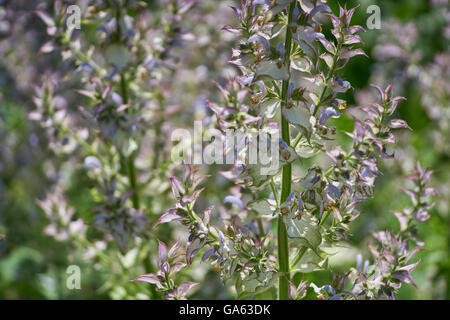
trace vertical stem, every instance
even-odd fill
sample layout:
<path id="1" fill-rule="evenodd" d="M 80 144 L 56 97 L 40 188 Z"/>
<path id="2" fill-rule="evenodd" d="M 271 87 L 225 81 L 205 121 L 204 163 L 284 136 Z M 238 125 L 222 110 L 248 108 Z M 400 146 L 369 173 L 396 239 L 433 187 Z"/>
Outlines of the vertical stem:
<path id="1" fill-rule="evenodd" d="M 341 41 L 339 39 L 338 41 L 336 53 L 333 57 L 332 65 L 329 70 L 329 71 L 325 80 L 325 85 L 323 89 L 319 98 L 319 102 L 317 104 L 314 108 L 313 112 L 313 116 L 315 116 L 321 104 L 322 104 L 325 93 L 328 87 L 328 82 L 331 78 L 335 72 L 336 64 L 338 60 L 338 55 L 341 49 L 342 45 Z"/>
<path id="2" fill-rule="evenodd" d="M 135 158 L 134 152 L 127 158 L 127 171 L 131 189 L 134 191 L 131 197 L 133 204 L 134 209 L 139 209 L 140 205 L 139 192 L 136 180 L 136 171 L 134 162 Z M 124 73 L 122 73 L 120 78 L 121 96 L 122 94 L 123 103 L 126 104 L 128 103 L 128 99 L 126 83 Z"/>
<path id="3" fill-rule="evenodd" d="M 281 216 L 278 219 L 278 259 L 281 275 L 279 279 L 279 300 L 286 300 L 290 297 L 288 295 L 289 285 L 289 254 L 288 239 L 285 225 Z M 280 203 L 285 202 L 291 191 L 291 181 L 292 171 L 291 164 L 285 164 L 282 169 L 282 177 Z M 288 14 L 288 24 L 286 29 L 285 46 L 286 54 L 284 59 L 289 71 L 290 65 L 291 45 L 292 35 L 290 26 L 293 12 L 295 7 L 296 1 L 291 1 Z M 282 138 L 287 145 L 290 145 L 290 130 L 288 121 L 281 115 L 281 134 Z M 287 101 L 287 93 L 289 85 L 289 79 L 282 82 L 282 93 L 281 98 L 285 107 Z"/>
<path id="4" fill-rule="evenodd" d="M 134 161 L 135 158 L 133 154 L 129 156 L 128 161 L 128 174 L 131 188 L 135 191 L 133 193 L 131 196 L 133 204 L 133 206 L 136 210 L 140 208 L 140 201 L 136 179 L 136 172 L 135 168 Z"/>
<path id="5" fill-rule="evenodd" d="M 450 275 L 449 277 L 450 271 L 450 233 L 448 232 L 447 231 L 448 236 L 447 237 L 447 261 L 446 265 L 447 271 L 447 283 L 446 294 L 446 298 L 447 300 L 450 299 Z M 450 218 L 448 221 L 448 229 L 446 230 L 450 230 Z"/>
<path id="6" fill-rule="evenodd" d="M 131 197 L 134 209 L 140 209 L 140 201 L 138 185 L 137 186 L 136 171 L 134 162 L 135 160 L 135 154 L 133 153 L 125 159 L 127 166 L 127 172 L 130 183 L 130 186 L 134 191 Z M 123 101 L 124 105 L 128 103 L 128 95 L 126 81 L 124 73 L 122 73 L 120 77 L 120 88 Z M 147 273 L 152 273 L 156 271 L 149 257 L 144 260 L 144 266 Z M 160 299 L 161 295 L 157 292 L 155 286 L 151 286 L 150 290 L 152 299 Z"/>
<path id="7" fill-rule="evenodd" d="M 134 209 L 140 209 L 140 204 L 139 189 L 137 183 L 135 164 L 135 152 L 134 152 L 126 158 L 124 160 L 127 166 L 127 172 L 130 184 L 130 186 L 134 191 L 131 197 Z M 128 97 L 127 84 L 125 76 L 125 71 L 123 70 L 120 75 L 120 87 L 122 99 L 124 104 L 128 104 Z M 149 256 L 144 259 L 144 267 L 147 273 L 154 273 L 156 269 L 153 264 Z M 121 8 L 119 2 L 116 8 L 117 32 L 117 41 L 119 42 L 121 33 L 119 19 L 120 21 L 120 12 Z M 156 289 L 156 288 L 153 284 L 150 288 L 151 295 L 151 299 L 160 299 L 161 295 Z M 126 8 L 128 1 L 125 1 L 125 7 Z"/>

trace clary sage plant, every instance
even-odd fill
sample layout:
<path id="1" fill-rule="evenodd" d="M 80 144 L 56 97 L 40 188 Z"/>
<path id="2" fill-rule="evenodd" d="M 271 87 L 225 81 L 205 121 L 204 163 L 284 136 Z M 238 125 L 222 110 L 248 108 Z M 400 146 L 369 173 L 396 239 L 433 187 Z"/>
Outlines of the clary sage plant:
<path id="1" fill-rule="evenodd" d="M 232 128 L 244 131 L 277 129 L 282 133 L 279 145 L 280 170 L 272 175 L 262 175 L 257 165 L 239 163 L 222 175 L 232 180 L 237 187 L 224 201 L 232 204 L 232 209 L 221 213 L 220 224 L 213 223 L 211 217 L 212 207 L 200 212 L 195 212 L 195 203 L 203 190 L 199 185 L 205 177 L 196 175 L 198 168 L 186 164 L 184 178 L 170 178 L 176 205 L 160 217 L 159 224 L 177 220 L 187 227 L 190 233 L 185 257 L 188 266 L 201 250 L 201 259 L 210 263 L 218 270 L 224 283 L 230 282 L 235 286 L 238 298 L 257 296 L 278 284 L 278 299 L 299 299 L 305 296 L 307 287 L 313 288 L 319 299 L 355 299 L 394 298 L 402 283 L 414 284 L 410 272 L 418 265 L 407 263 L 423 244 L 417 237 L 416 224 L 428 220 L 427 211 L 433 206 L 425 199 L 436 192 L 427 186 L 432 172 L 418 166 L 410 178 L 415 184 L 414 189 L 406 190 L 414 206 L 395 213 L 400 223 L 400 231 L 397 235 L 389 231 L 374 233 L 375 243 L 370 247 L 374 260 L 363 263 L 359 255 L 356 268 L 343 275 L 335 274 L 332 283 L 320 287 L 302 280 L 297 286 L 291 281 L 293 273 L 328 269 L 329 248 L 338 246 L 350 238 L 349 223 L 359 216 L 357 204 L 373 196 L 375 178 L 380 174 L 377 165 L 381 158 L 392 158 L 392 151 L 388 151 L 396 141 L 391 129 L 409 128 L 405 121 L 391 118 L 403 97 L 392 97 L 392 85 L 384 89 L 374 85 L 379 94 L 379 101 L 367 106 L 350 108 L 354 123 L 354 131 L 346 134 L 354 141 L 348 149 L 336 144 L 334 137 L 339 129 L 329 123 L 332 118 L 340 117 L 348 107 L 341 94 L 352 88 L 350 83 L 338 75 L 352 57 L 366 54 L 356 46 L 362 42 L 358 34 L 364 31 L 363 27 L 351 25 L 351 19 L 355 9 L 340 8 L 339 14 L 335 15 L 324 1 L 256 0 L 241 2 L 241 7 L 233 8 L 240 23 L 236 26 L 225 25 L 224 30 L 238 34 L 241 40 L 232 53 L 231 63 L 238 67 L 242 75 L 229 81 L 228 85 L 220 88 L 224 98 L 218 103 L 209 102 L 216 117 L 215 126 L 225 134 L 226 129 Z M 136 280 L 154 284 L 169 297 L 192 285 L 183 283 L 181 288 L 173 285 L 172 276 L 182 265 L 172 262 L 175 249 L 169 255 L 165 245 L 160 243 L 158 273 L 139 276 Z M 293 175 L 293 167 L 302 165 L 302 158 L 317 157 L 324 153 L 329 159 L 326 166 L 315 164 L 308 168 L 306 175 L 299 177 Z M 328 18 L 332 21 L 331 37 L 325 37 L 322 27 Z"/>

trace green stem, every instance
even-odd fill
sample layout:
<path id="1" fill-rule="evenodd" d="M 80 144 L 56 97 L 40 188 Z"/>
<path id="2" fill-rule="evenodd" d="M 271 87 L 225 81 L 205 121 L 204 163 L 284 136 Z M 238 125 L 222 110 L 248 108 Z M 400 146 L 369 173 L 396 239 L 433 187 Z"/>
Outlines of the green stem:
<path id="1" fill-rule="evenodd" d="M 447 270 L 449 273 L 447 274 L 450 274 L 450 232 L 447 232 L 448 235 L 447 240 Z M 446 294 L 446 298 L 447 300 L 450 299 L 450 276 L 447 276 L 447 283 Z M 447 230 L 450 230 L 450 219 L 448 219 L 448 226 Z"/>
<path id="2" fill-rule="evenodd" d="M 341 49 L 342 44 L 340 43 L 342 42 L 338 42 L 336 53 L 333 57 L 333 59 L 332 64 L 325 80 L 325 85 L 323 89 L 319 98 L 319 100 L 313 111 L 313 116 L 315 116 L 319 108 L 323 101 L 324 96 L 328 87 L 328 82 L 331 78 L 333 76 L 338 58 L 338 54 Z"/>
<path id="3" fill-rule="evenodd" d="M 299 250 L 297 254 L 293 260 L 290 266 L 290 269 L 293 269 L 299 262 L 303 256 L 306 252 L 308 248 L 305 246 L 300 249 Z"/>
<path id="4" fill-rule="evenodd" d="M 130 184 L 131 189 L 134 191 L 131 197 L 132 202 L 135 209 L 140 209 L 140 202 L 139 191 L 137 183 L 136 174 L 135 163 L 135 154 L 133 153 L 126 159 L 127 167 L 127 172 Z M 120 80 L 120 86 L 122 98 L 124 104 L 128 104 L 128 95 L 126 81 L 124 73 L 121 73 Z M 148 256 L 144 261 L 144 266 L 147 273 L 155 273 L 155 268 Z M 160 299 L 161 295 L 157 291 L 155 286 L 151 286 L 150 290 L 152 299 Z"/>
<path id="5" fill-rule="evenodd" d="M 280 272 L 281 274 L 279 280 L 279 300 L 288 300 L 289 296 L 289 251 L 286 227 L 281 215 L 278 219 L 278 260 Z M 291 191 L 291 182 L 292 172 L 291 163 L 284 165 L 282 169 L 282 177 L 280 203 L 285 202 Z M 290 64 L 292 34 L 290 26 L 293 12 L 295 8 L 296 1 L 291 1 L 288 14 L 288 23 L 286 31 L 285 46 L 286 53 L 285 58 L 285 62 L 289 70 Z M 281 115 L 281 132 L 282 138 L 287 145 L 290 145 L 290 130 L 288 121 Z M 282 93 L 281 98 L 285 106 L 287 102 L 287 93 L 289 85 L 289 79 L 282 82 Z"/>
<path id="6" fill-rule="evenodd" d="M 298 133 L 297 137 L 295 138 L 293 144 L 292 142 L 292 147 L 295 149 L 299 143 L 302 137 L 302 133 Z"/>
<path id="7" fill-rule="evenodd" d="M 134 191 L 131 197 L 133 204 L 134 209 L 139 209 L 140 205 L 139 191 L 138 188 L 136 176 L 136 171 L 134 161 L 135 163 L 135 156 L 133 152 L 127 159 L 127 171 L 131 189 Z M 128 104 L 128 96 L 127 91 L 126 80 L 123 72 L 120 77 L 120 85 L 122 98 L 124 104 Z"/>
<path id="8" fill-rule="evenodd" d="M 274 196 L 274 199 L 277 205 L 279 205 L 279 202 L 277 190 L 275 185 L 273 181 L 273 179 L 270 183 L 271 189 Z"/>
<path id="9" fill-rule="evenodd" d="M 140 200 L 139 196 L 137 183 L 136 178 L 136 172 L 134 162 L 134 155 L 129 155 L 127 163 L 128 161 L 128 174 L 130 182 L 131 187 L 134 191 L 131 197 L 133 203 L 133 207 L 136 209 L 140 209 Z"/>
<path id="10" fill-rule="evenodd" d="M 133 153 L 126 159 L 127 165 L 127 171 L 129 179 L 131 189 L 134 191 L 131 197 L 132 202 L 135 209 L 140 209 L 140 201 L 139 192 L 136 175 L 135 163 L 135 154 Z M 124 104 L 128 104 L 128 96 L 127 91 L 126 80 L 123 72 L 120 79 L 120 84 L 123 102 Z M 153 273 L 156 271 L 149 256 L 144 261 L 144 266 L 147 273 Z M 152 285 L 150 289 L 152 301 L 153 300 L 161 299 L 161 294 L 156 290 L 155 286 Z"/>

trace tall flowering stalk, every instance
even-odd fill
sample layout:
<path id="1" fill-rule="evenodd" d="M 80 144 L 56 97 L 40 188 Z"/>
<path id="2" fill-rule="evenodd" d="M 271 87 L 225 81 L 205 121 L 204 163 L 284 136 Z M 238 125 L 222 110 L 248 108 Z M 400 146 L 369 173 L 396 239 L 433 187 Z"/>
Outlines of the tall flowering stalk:
<path id="1" fill-rule="evenodd" d="M 316 293 L 322 297 L 344 298 L 348 297 L 362 299 L 386 298 L 391 299 L 395 298 L 395 293 L 401 286 L 403 282 L 416 286 L 412 278 L 411 272 L 417 267 L 420 261 L 413 263 L 409 262 L 414 255 L 423 249 L 424 242 L 418 237 L 417 224 L 426 222 L 430 217 L 429 210 L 435 205 L 430 200 L 430 196 L 436 194 L 436 189 L 429 187 L 432 171 L 428 169 L 422 169 L 419 162 L 414 169 L 412 175 L 407 178 L 413 182 L 413 188 L 404 190 L 410 198 L 414 207 L 392 212 L 399 221 L 400 229 L 397 234 L 390 231 L 382 231 L 372 234 L 378 243 L 369 245 L 374 261 L 373 265 L 367 260 L 363 264 L 362 255 L 358 255 L 356 268 L 352 268 L 346 275 L 335 275 L 333 284 L 319 288 L 315 286 Z"/>
<path id="2" fill-rule="evenodd" d="M 46 26 L 49 39 L 41 47 L 39 53 L 53 55 L 56 61 L 62 60 L 61 68 L 45 78 L 42 85 L 35 87 L 34 102 L 37 108 L 29 114 L 29 118 L 38 122 L 45 130 L 50 141 L 50 148 L 61 160 L 70 156 L 71 166 L 65 173 L 74 176 L 81 172 L 89 179 L 90 200 L 96 204 L 89 209 L 95 213 L 94 217 L 86 217 L 79 208 L 61 209 L 63 218 L 57 219 L 53 216 L 55 207 L 48 204 L 55 198 L 66 201 L 60 185 L 47 194 L 46 200 L 37 202 L 52 222 L 46 231 L 58 240 L 71 240 L 85 251 L 94 252 L 88 260 L 99 259 L 106 261 L 104 268 L 121 267 L 122 276 L 127 277 L 125 269 L 130 268 L 122 260 L 131 256 L 137 267 L 150 272 L 155 270 L 153 249 L 156 238 L 149 227 L 154 219 L 154 211 L 164 200 L 165 189 L 169 187 L 168 183 L 156 189 L 151 183 L 158 185 L 159 178 L 165 179 L 168 169 L 163 165 L 167 159 L 165 132 L 170 126 L 168 119 L 175 106 L 168 105 L 171 93 L 177 89 L 173 84 L 179 58 L 177 48 L 182 47 L 193 35 L 186 32 L 182 26 L 183 16 L 196 5 L 196 1 L 172 0 L 162 0 L 153 4 L 159 10 L 151 11 L 144 2 L 119 0 L 101 1 L 92 0 L 80 4 L 81 22 L 80 31 L 68 23 L 67 5 L 60 1 L 54 1 L 48 9 L 43 3 L 35 13 Z M 104 237 L 97 241 L 83 237 L 87 223 L 98 229 L 92 233 L 97 236 L 100 230 Z M 96 248 L 99 241 L 103 247 L 111 242 L 106 254 Z M 160 296 L 152 287 L 148 295 L 154 299 Z M 73 226 L 79 227 L 84 232 L 77 236 Z M 76 98 L 67 88 L 75 87 Z M 57 180 L 54 184 L 63 185 L 63 181 Z M 85 219 L 71 221 L 81 216 Z M 63 225 L 61 232 L 55 230 Z M 117 259 L 122 263 L 113 265 Z"/>
<path id="3" fill-rule="evenodd" d="M 445 161 L 450 149 L 449 144 L 449 113 L 448 95 L 450 91 L 449 80 L 450 55 L 446 49 L 450 33 L 450 12 L 448 8 L 448 1 L 439 1 L 429 0 L 430 10 L 419 14 L 413 21 L 400 21 L 392 16 L 379 32 L 372 55 L 375 60 L 369 81 L 381 84 L 386 84 L 392 81 L 395 83 L 395 92 L 411 96 L 410 101 L 412 108 L 407 113 L 412 116 L 422 113 L 420 117 L 425 120 L 421 125 L 414 123 L 418 130 L 415 136 L 405 134 L 400 137 L 397 149 L 397 161 L 386 163 L 385 175 L 391 175 L 400 170 L 402 175 L 410 171 L 416 159 L 426 162 L 432 167 L 439 168 L 435 175 L 434 185 L 439 192 L 435 212 L 435 220 L 423 229 L 428 236 L 423 239 L 428 241 L 434 232 L 426 232 L 434 229 L 436 225 L 443 226 L 448 224 L 448 207 L 449 189 L 446 184 L 449 178 L 448 161 Z M 433 279 L 429 286 L 420 286 L 418 291 L 413 294 L 421 298 L 443 296 L 450 297 L 450 283 L 446 273 L 450 259 L 448 253 L 449 242 L 446 246 L 438 245 L 427 247 L 441 257 L 436 260 L 441 261 L 436 270 L 426 270 L 427 278 Z M 375 205 L 382 211 L 385 204 L 390 202 L 397 196 L 389 191 L 397 188 L 397 182 L 390 180 L 384 182 L 383 189 L 386 201 Z M 359 104 L 370 100 L 369 88 L 366 93 L 362 89 L 356 97 Z M 422 28 L 423 21 L 434 20 L 431 31 Z M 413 141 L 421 141 L 421 148 L 412 148 Z M 428 34 L 437 34 L 442 35 L 435 40 L 430 38 Z M 422 264 L 427 264 L 431 256 L 425 256 Z M 447 282 L 446 288 L 436 284 L 442 281 Z M 429 51 L 430 46 L 435 49 Z"/>
<path id="4" fill-rule="evenodd" d="M 179 23 L 181 14 L 187 12 L 195 2 L 191 1 L 163 1 L 163 5 L 169 4 L 170 10 L 161 30 L 153 30 L 151 24 L 146 22 L 146 4 L 141 2 L 116 0 L 118 1 L 90 1 L 83 8 L 83 16 L 81 32 L 66 24 L 66 8 L 61 1 L 55 1 L 53 9 L 54 13 L 53 17 L 41 9 L 35 12 L 47 26 L 47 33 L 52 38 L 41 47 L 40 53 L 60 52 L 63 61 L 68 61 L 73 68 L 69 76 L 81 85 L 75 91 L 87 99 L 75 110 L 71 110 L 68 101 L 60 102 L 63 97 L 54 95 L 58 79 L 44 82 L 43 87 L 36 87 L 35 103 L 38 108 L 29 114 L 31 119 L 39 121 L 42 125 L 50 130 L 49 135 L 54 143 L 53 151 L 60 153 L 72 153 L 79 148 L 83 151 L 84 167 L 91 171 L 93 178 L 98 180 L 98 191 L 106 197 L 106 205 L 97 207 L 103 214 L 121 208 L 111 208 L 117 206 L 124 207 L 127 199 L 131 200 L 132 210 L 141 211 L 141 187 L 136 166 L 137 157 L 144 151 L 141 147 L 146 133 L 145 127 L 155 127 L 155 135 L 160 134 L 165 110 L 154 110 L 153 101 L 164 105 L 164 94 L 160 87 L 161 73 L 173 71 L 171 51 L 176 47 L 182 45 Z M 157 167 L 160 160 L 159 150 L 161 146 L 158 136 L 154 141 L 154 154 L 152 167 Z M 87 36 L 90 28 L 95 28 L 93 34 L 88 34 L 100 42 L 95 48 Z M 159 44 L 147 43 L 149 35 L 161 40 Z M 124 253 L 129 249 L 129 243 L 119 243 L 120 250 Z M 120 199 L 114 194 L 118 191 L 122 193 Z M 151 85 L 151 91 L 145 89 Z"/>
<path id="5" fill-rule="evenodd" d="M 255 0 L 242 2 L 240 8 L 232 7 L 239 20 L 239 26 L 226 25 L 223 29 L 241 37 L 238 48 L 233 49 L 231 62 L 242 74 L 218 86 L 223 96 L 220 102 L 209 102 L 209 107 L 216 116 L 216 121 L 209 124 L 217 134 L 216 141 L 222 144 L 225 156 L 236 150 L 235 166 L 221 174 L 235 183 L 219 208 L 218 224 L 213 222 L 214 210 L 211 206 L 198 215 L 196 203 L 204 188 L 198 187 L 206 176 L 197 176 L 199 168 L 186 164 L 184 178 L 171 177 L 171 183 L 176 205 L 160 217 L 159 224 L 178 220 L 189 229 L 185 263 L 191 264 L 195 256 L 203 250 L 202 261 L 208 260 L 220 274 L 224 283 L 232 282 L 239 298 L 250 296 L 257 297 L 271 291 L 278 279 L 278 299 L 296 299 L 304 297 L 307 287 L 315 289 L 319 298 L 327 297 L 322 291 L 332 292 L 329 298 L 361 298 L 355 294 L 336 294 L 337 289 L 329 285 L 322 287 L 303 281 L 297 286 L 291 281 L 291 274 L 298 272 L 307 273 L 331 268 L 328 264 L 328 249 L 342 245 L 349 237 L 350 222 L 359 216 L 357 204 L 373 196 L 375 179 L 380 174 L 377 164 L 380 158 L 392 158 L 390 147 L 396 141 L 391 129 L 409 128 L 404 120 L 391 118 L 403 97 L 392 97 L 392 84 L 385 89 L 374 86 L 379 95 L 379 101 L 368 106 L 356 107 L 349 110 L 354 120 L 354 131 L 346 134 L 352 138 L 352 146 L 338 145 L 334 142 L 338 129 L 330 124 L 331 118 L 339 118 L 348 105 L 339 95 L 352 87 L 338 75 L 352 57 L 366 54 L 354 46 L 362 42 L 357 32 L 364 31 L 362 27 L 349 24 L 355 9 L 340 8 L 339 16 L 334 15 L 324 1 Z M 263 165 L 247 162 L 251 152 L 248 142 L 255 132 L 281 135 L 277 148 L 277 167 L 268 174 L 262 174 Z M 327 161 L 321 166 L 316 164 L 304 169 L 301 177 L 292 174 L 294 168 L 299 170 L 303 159 L 311 157 Z M 226 131 L 231 129 L 244 134 L 230 151 L 226 146 Z M 322 22 L 331 19 L 333 39 L 327 39 L 322 30 Z M 158 273 L 137 277 L 136 281 L 154 282 Z M 273 221 L 277 222 L 276 237 L 271 237 Z M 381 294 L 376 292 L 364 298 L 380 298 Z M 406 276 L 398 281 L 410 282 Z M 392 286 L 392 295 L 399 286 Z"/>
<path id="6" fill-rule="evenodd" d="M 288 239 L 284 222 L 281 216 L 278 219 L 278 254 L 279 266 L 281 274 L 279 282 L 279 298 L 282 300 L 288 300 L 289 268 L 289 252 Z M 292 44 L 292 28 L 291 30 L 292 18 L 295 7 L 295 2 L 291 2 L 288 9 L 288 19 L 285 38 L 285 59 L 284 64 L 290 69 L 290 60 Z M 291 163 L 288 163 L 283 166 L 282 171 L 281 192 L 280 201 L 284 203 L 291 192 L 291 188 L 292 170 Z M 281 117 L 281 134 L 282 138 L 287 144 L 289 146 L 291 140 L 289 122 L 285 117 Z M 288 99 L 289 79 L 282 81 L 282 90 L 281 94 L 282 106 L 287 107 Z"/>

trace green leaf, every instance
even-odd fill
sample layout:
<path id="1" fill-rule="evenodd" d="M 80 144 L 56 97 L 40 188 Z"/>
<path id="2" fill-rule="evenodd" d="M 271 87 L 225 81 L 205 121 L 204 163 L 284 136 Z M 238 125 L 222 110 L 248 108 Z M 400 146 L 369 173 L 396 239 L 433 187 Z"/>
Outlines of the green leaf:
<path id="1" fill-rule="evenodd" d="M 279 62 L 275 61 L 261 61 L 263 62 L 259 63 L 256 69 L 255 75 L 255 79 L 260 77 L 264 78 L 265 77 L 269 77 L 274 80 L 288 80 L 289 78 L 289 73 L 286 64 L 280 64 Z"/>
<path id="2" fill-rule="evenodd" d="M 277 298 L 277 291 L 275 287 L 271 287 L 266 290 L 262 292 L 255 295 L 254 295 L 253 299 L 256 300 L 276 300 Z"/>
<path id="3" fill-rule="evenodd" d="M 299 246 L 305 246 L 317 252 L 317 247 L 321 244 L 322 240 L 321 235 L 319 231 L 320 227 L 317 220 L 311 215 L 307 213 L 304 213 L 301 219 L 297 219 L 293 213 L 292 213 L 282 217 L 286 225 L 288 237 L 295 239 Z"/>
<path id="4" fill-rule="evenodd" d="M 297 105 L 290 108 L 283 108 L 283 115 L 289 123 L 299 126 L 306 129 L 306 130 L 310 130 L 311 128 L 310 117 L 311 116 L 309 111 L 306 106 L 302 103 L 299 105 Z"/>
<path id="5" fill-rule="evenodd" d="M 270 119 L 274 117 L 278 109 L 280 108 L 281 102 L 279 99 L 265 99 L 260 105 L 260 110 L 259 115 L 263 116 Z"/>
<path id="6" fill-rule="evenodd" d="M 312 144 L 308 143 L 307 139 L 302 139 L 295 149 L 298 155 L 302 158 L 309 158 L 321 152 L 324 148 L 321 144 L 314 142 Z"/>
<path id="7" fill-rule="evenodd" d="M 316 57 L 317 53 L 317 49 L 310 43 L 305 34 L 305 28 L 298 25 L 296 33 L 295 32 L 292 36 L 293 38 L 297 43 L 300 48 L 303 52 L 305 54 L 309 57 L 313 58 Z"/>
<path id="8" fill-rule="evenodd" d="M 244 171 L 241 176 L 245 179 L 250 180 L 246 184 L 247 186 L 255 188 L 260 188 L 267 184 L 273 175 L 277 174 L 275 173 L 272 175 L 263 175 L 262 172 L 264 166 L 256 164 L 254 165 L 250 164 L 245 167 Z M 279 168 L 277 168 L 277 171 L 279 171 Z"/>
<path id="9" fill-rule="evenodd" d="M 261 216 L 265 216 L 272 217 L 274 212 L 276 208 L 276 204 L 274 200 L 262 199 L 258 200 L 256 200 L 252 201 L 247 204 L 247 208 L 251 210 L 255 211 Z"/>
<path id="10" fill-rule="evenodd" d="M 238 295 L 238 300 L 248 296 L 252 295 L 256 295 L 261 293 L 274 286 L 274 284 L 277 279 L 277 272 L 270 271 L 268 272 L 254 273 L 250 275 L 246 275 L 240 274 L 236 282 L 236 288 Z"/>
<path id="11" fill-rule="evenodd" d="M 297 264 L 295 269 L 291 270 L 291 272 L 309 273 L 314 271 L 326 269 L 328 265 L 328 257 L 324 257 L 325 253 L 319 250 L 320 251 L 320 255 L 311 249 L 308 249 Z M 301 247 L 302 243 L 299 243 L 299 247 Z M 296 240 L 293 241 L 296 243 Z"/>

